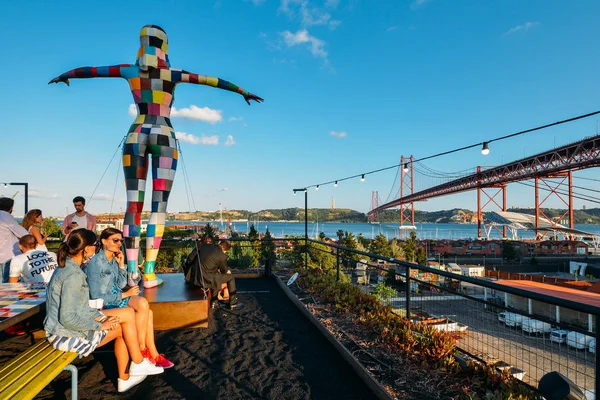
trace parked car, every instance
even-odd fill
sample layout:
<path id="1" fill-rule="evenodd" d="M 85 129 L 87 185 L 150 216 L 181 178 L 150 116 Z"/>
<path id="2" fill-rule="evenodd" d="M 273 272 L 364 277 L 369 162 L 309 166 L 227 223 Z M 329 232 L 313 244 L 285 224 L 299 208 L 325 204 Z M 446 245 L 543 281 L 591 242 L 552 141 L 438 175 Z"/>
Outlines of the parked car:
<path id="1" fill-rule="evenodd" d="M 570 331 L 559 329 L 555 329 L 551 331 L 550 336 L 550 340 L 553 342 L 561 344 L 566 342 L 567 336 L 568 332 Z"/>
<path id="2" fill-rule="evenodd" d="M 521 314 L 511 313 L 506 313 L 505 316 L 505 322 L 506 326 L 513 327 L 520 327 L 522 324 L 523 317 Z"/>
<path id="3" fill-rule="evenodd" d="M 586 349 L 589 347 L 590 343 L 594 338 L 575 331 L 572 331 L 567 334 L 567 338 L 566 342 L 568 346 L 578 349 Z"/>
<path id="4" fill-rule="evenodd" d="M 522 322 L 522 330 L 530 334 L 542 334 L 551 333 L 552 328 L 550 324 L 545 322 L 526 317 L 523 317 Z"/>

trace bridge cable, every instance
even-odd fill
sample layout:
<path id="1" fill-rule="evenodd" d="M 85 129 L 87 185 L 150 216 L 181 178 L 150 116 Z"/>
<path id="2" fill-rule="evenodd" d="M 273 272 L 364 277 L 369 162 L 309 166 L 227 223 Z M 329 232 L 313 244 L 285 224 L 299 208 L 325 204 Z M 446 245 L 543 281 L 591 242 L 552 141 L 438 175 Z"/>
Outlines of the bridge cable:
<path id="1" fill-rule="evenodd" d="M 112 157 L 104 171 L 101 176 L 99 180 L 90 197 L 88 197 L 87 206 L 91 202 L 95 193 L 99 186 L 102 181 L 103 178 L 108 170 L 114 159 L 114 158 L 119 150 L 122 146 L 126 139 L 127 135 L 125 135 L 120 142 Z"/>
<path id="2" fill-rule="evenodd" d="M 582 119 L 595 115 L 600 114 L 600 110 L 593 112 L 571 118 L 517 132 L 507 135 L 495 138 L 447 151 L 438 153 L 411 161 L 405 162 L 405 164 L 410 163 L 414 163 L 454 153 L 481 146 L 485 143 L 487 144 L 506 139 L 532 132 L 544 129 L 549 127 L 556 126 Z M 364 176 L 380 172 L 401 166 L 400 163 L 393 165 L 362 173 L 325 182 L 309 185 L 299 189 L 293 189 L 296 191 L 303 191 L 309 188 L 331 184 Z"/>

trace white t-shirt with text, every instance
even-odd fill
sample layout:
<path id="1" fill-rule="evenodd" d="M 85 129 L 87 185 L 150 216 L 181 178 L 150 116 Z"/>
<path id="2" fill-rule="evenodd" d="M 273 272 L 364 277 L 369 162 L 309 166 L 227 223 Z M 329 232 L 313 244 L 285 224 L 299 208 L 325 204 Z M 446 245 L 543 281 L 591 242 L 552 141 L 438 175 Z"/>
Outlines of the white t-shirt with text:
<path id="1" fill-rule="evenodd" d="M 10 266 L 10 278 L 20 277 L 25 283 L 48 283 L 57 265 L 57 259 L 54 253 L 43 250 L 35 249 L 14 257 L 11 259 Z"/>

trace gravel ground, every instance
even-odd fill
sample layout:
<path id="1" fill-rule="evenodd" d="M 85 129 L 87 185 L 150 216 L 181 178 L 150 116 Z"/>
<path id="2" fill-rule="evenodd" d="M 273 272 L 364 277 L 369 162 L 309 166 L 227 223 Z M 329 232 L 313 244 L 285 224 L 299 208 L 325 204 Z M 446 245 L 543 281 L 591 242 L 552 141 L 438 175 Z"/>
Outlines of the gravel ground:
<path id="1" fill-rule="evenodd" d="M 88 357 L 74 362 L 79 371 L 79 395 L 81 399 L 229 399 L 373 399 L 373 394 L 320 333 L 294 306 L 272 280 L 266 279 L 238 280 L 239 298 L 245 307 L 232 313 L 222 308 L 211 312 L 208 329 L 194 329 L 157 332 L 158 349 L 177 365 L 163 374 L 149 377 L 137 387 L 122 395 L 116 392 L 116 363 L 112 352 L 102 348 Z M 0 333 L 0 366 L 29 346 L 27 337 L 15 337 Z M 70 399 L 70 374 L 63 373 L 36 397 L 42 399 Z"/>

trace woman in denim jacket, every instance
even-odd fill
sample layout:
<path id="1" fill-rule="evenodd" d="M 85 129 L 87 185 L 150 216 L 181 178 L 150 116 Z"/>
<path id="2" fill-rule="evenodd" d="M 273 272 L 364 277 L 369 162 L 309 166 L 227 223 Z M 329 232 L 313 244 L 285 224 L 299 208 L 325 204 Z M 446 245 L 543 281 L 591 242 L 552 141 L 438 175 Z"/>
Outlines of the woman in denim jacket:
<path id="1" fill-rule="evenodd" d="M 67 242 L 62 243 L 57 253 L 57 262 L 59 267 L 55 271 L 47 287 L 46 316 L 44 323 L 47 339 L 54 348 L 62 351 L 77 352 L 81 358 L 88 355 L 97 348 L 115 339 L 114 348 L 118 370 L 118 391 L 123 392 L 143 381 L 147 375 L 159 374 L 164 370 L 152 364 L 142 356 L 137 339 L 134 312 L 130 309 L 122 309 L 108 310 L 104 313 L 89 306 L 89 292 L 84 273 L 80 266 L 95 253 L 96 234 L 86 229 L 80 229 L 72 233 Z M 129 373 L 126 372 L 131 355 L 132 362 L 129 366 Z"/>
<path id="2" fill-rule="evenodd" d="M 105 228 L 100 235 L 100 241 L 103 248 L 88 262 L 85 272 L 89 286 L 91 299 L 103 299 L 105 309 L 115 309 L 130 308 L 135 311 L 135 318 L 139 344 L 142 355 L 155 365 L 164 368 L 171 368 L 174 364 L 159 353 L 156 347 L 154 337 L 153 314 L 146 299 L 138 295 L 140 290 L 139 286 L 134 286 L 125 291 L 121 291 L 127 284 L 127 268 L 121 246 L 123 242 L 122 232 L 115 228 Z"/>

